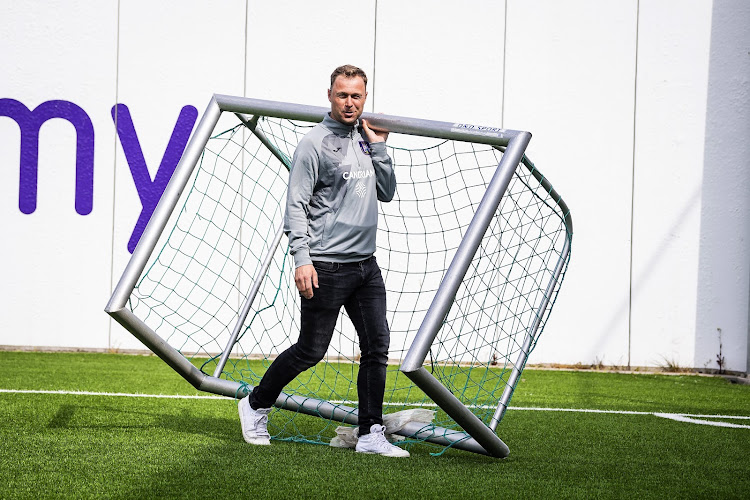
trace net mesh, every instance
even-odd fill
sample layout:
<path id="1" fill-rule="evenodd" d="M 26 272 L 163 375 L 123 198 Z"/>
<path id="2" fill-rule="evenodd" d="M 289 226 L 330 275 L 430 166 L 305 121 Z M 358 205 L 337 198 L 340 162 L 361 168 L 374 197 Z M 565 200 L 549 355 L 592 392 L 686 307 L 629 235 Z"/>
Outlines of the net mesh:
<path id="1" fill-rule="evenodd" d="M 276 355 L 295 342 L 299 329 L 299 299 L 293 279 L 294 270 L 285 237 L 274 247 L 283 219 L 289 164 L 296 145 L 312 124 L 262 117 L 253 122 L 257 135 L 241 122 L 210 139 L 155 252 L 130 297 L 129 308 L 153 330 L 207 374 L 212 376 L 252 289 L 258 289 L 220 377 L 254 387 Z M 533 349 L 557 295 L 569 254 L 562 250 L 571 236 L 553 192 L 527 159 L 518 168 L 473 260 L 424 364 L 426 368 L 485 423 L 489 424 L 525 341 Z M 436 407 L 398 368 L 414 338 L 504 152 L 491 146 L 455 141 L 433 140 L 414 148 L 388 146 L 399 184 L 391 203 L 380 203 L 376 256 L 386 285 L 391 344 L 384 410 L 386 414 L 410 408 Z M 358 342 L 353 326 L 342 309 L 326 359 L 297 377 L 285 390 L 285 394 L 325 401 L 347 408 L 357 407 Z M 336 436 L 338 422 L 278 409 L 269 418 L 269 430 L 274 438 L 326 443 Z M 433 425 L 450 431 L 459 427 L 437 407 Z M 552 280 L 556 266 L 564 267 L 559 280 Z M 392 134 L 388 144 L 399 144 L 398 134 Z M 550 307 L 539 310 L 546 299 Z M 263 262 L 271 259 L 265 273 Z"/>

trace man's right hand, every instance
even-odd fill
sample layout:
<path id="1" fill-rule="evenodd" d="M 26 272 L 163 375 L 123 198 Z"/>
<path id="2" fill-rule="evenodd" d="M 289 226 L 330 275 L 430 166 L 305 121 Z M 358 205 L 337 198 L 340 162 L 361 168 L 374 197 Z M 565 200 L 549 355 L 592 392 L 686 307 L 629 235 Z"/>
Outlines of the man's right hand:
<path id="1" fill-rule="evenodd" d="M 304 298 L 309 299 L 313 297 L 313 288 L 318 288 L 318 276 L 313 264 L 301 265 L 295 269 L 295 282 L 299 291 Z"/>

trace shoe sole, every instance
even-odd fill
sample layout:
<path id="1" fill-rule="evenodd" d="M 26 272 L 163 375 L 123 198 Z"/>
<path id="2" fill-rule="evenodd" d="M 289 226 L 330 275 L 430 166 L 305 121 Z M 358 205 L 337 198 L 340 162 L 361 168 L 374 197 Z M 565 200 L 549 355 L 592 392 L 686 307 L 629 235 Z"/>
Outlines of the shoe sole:
<path id="1" fill-rule="evenodd" d="M 249 403 L 244 397 L 238 404 L 238 410 L 240 418 L 241 427 L 243 438 L 248 444 L 255 445 L 270 445 L 270 440 L 267 438 L 254 437 L 250 437 L 246 436 L 245 422 L 244 418 L 246 413 L 249 408 Z"/>
<path id="2" fill-rule="evenodd" d="M 402 450 L 405 454 L 398 453 L 398 454 L 370 452 L 371 451 L 361 451 L 354 449 L 357 453 L 378 455 L 391 458 L 405 458 L 410 457 L 410 454 L 404 450 Z"/>

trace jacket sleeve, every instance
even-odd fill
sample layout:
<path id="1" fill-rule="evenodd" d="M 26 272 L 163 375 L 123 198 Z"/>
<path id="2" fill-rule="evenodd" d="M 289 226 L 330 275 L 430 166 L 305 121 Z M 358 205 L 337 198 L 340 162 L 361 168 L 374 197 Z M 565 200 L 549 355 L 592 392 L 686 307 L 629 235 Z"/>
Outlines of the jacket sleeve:
<path id="1" fill-rule="evenodd" d="M 302 140 L 295 151 L 290 171 L 284 222 L 284 230 L 289 240 L 290 252 L 294 256 L 295 267 L 312 263 L 309 250 L 309 224 L 308 219 L 309 205 L 317 178 L 318 168 L 318 155 L 311 141 Z"/>
<path id="2" fill-rule="evenodd" d="M 378 142 L 374 143 L 370 143 L 371 157 L 376 175 L 377 191 L 377 197 L 379 201 L 385 202 L 389 202 L 393 199 L 396 188 L 396 180 L 395 173 L 390 156 L 388 155 L 385 142 Z"/>

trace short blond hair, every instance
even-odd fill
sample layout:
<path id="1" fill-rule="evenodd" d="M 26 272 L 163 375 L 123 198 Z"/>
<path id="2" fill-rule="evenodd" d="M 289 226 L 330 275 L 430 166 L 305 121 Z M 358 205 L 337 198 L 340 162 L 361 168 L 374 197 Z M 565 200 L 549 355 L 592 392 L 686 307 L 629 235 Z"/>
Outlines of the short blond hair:
<path id="1" fill-rule="evenodd" d="M 331 75 L 331 89 L 337 77 L 342 76 L 348 78 L 361 77 L 363 80 L 366 88 L 368 80 L 365 72 L 361 69 L 355 66 L 346 64 L 348 65 L 343 65 L 336 68 Z"/>

